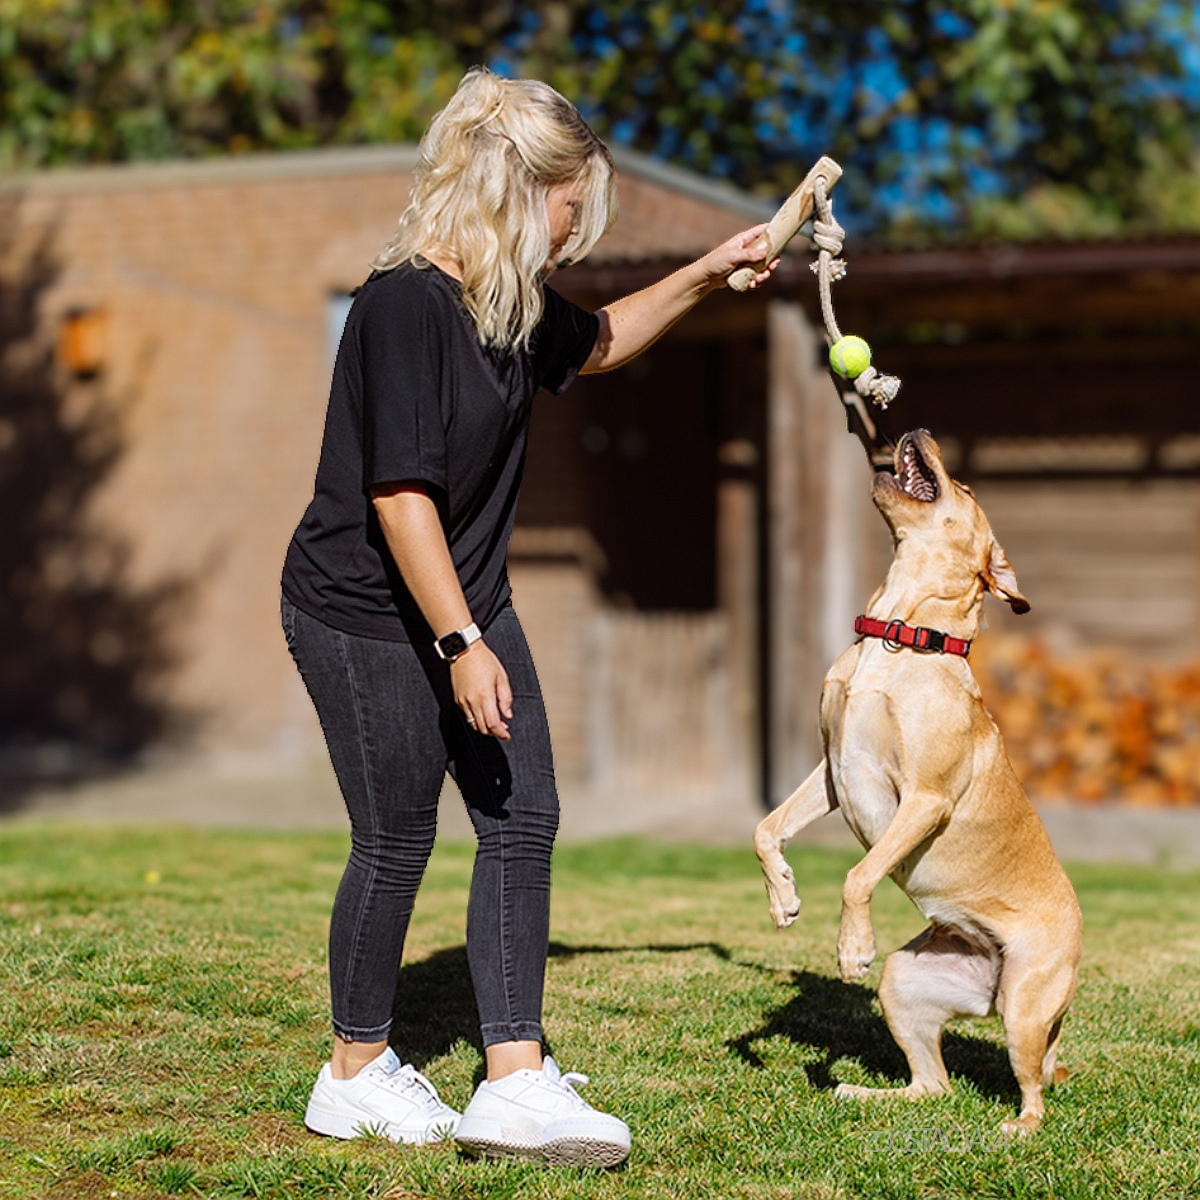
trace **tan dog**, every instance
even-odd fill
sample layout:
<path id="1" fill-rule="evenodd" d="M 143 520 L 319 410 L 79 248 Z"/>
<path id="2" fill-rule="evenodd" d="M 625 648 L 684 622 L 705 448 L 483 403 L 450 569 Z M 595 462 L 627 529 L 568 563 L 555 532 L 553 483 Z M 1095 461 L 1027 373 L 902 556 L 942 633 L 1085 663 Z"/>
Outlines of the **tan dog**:
<path id="1" fill-rule="evenodd" d="M 870 602 L 867 617 L 889 624 L 888 637 L 866 636 L 840 657 L 825 679 L 819 712 L 826 758 L 796 792 L 760 824 L 754 837 L 777 928 L 793 922 L 801 905 L 782 848 L 805 825 L 840 806 L 849 826 L 868 851 L 845 880 L 838 945 L 839 969 L 844 981 L 861 978 L 876 955 L 869 905 L 876 886 L 889 874 L 932 924 L 886 961 L 879 994 L 887 1024 L 911 1066 L 912 1082 L 904 1089 L 839 1086 L 838 1095 L 923 1097 L 951 1089 L 940 1048 L 943 1026 L 953 1017 L 1000 1014 L 1022 1099 L 1020 1116 L 1004 1123 L 1005 1133 L 1031 1133 L 1043 1119 L 1043 1089 L 1056 1081 L 1055 1056 L 1063 1017 L 1075 991 L 1081 950 L 1081 915 L 1075 894 L 1013 769 L 965 657 L 958 654 L 909 648 L 897 642 L 925 643 L 928 629 L 968 643 L 977 635 L 985 590 L 1005 599 L 1017 613 L 1029 610 L 1016 578 L 970 489 L 950 479 L 933 438 L 923 430 L 904 436 L 895 455 L 896 475 L 881 471 L 873 480 L 871 496 L 892 530 L 896 556 L 885 580 Z"/>

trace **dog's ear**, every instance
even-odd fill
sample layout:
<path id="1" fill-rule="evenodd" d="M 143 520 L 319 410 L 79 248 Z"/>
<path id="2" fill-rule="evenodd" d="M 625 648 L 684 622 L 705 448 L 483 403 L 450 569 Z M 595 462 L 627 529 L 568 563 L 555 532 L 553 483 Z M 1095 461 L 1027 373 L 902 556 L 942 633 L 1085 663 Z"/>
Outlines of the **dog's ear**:
<path id="1" fill-rule="evenodd" d="M 993 535 L 990 541 L 989 561 L 982 574 L 985 586 L 994 594 L 1008 603 L 1014 613 L 1021 614 L 1028 612 L 1031 606 L 1022 594 L 1015 573 L 1002 548 Z"/>

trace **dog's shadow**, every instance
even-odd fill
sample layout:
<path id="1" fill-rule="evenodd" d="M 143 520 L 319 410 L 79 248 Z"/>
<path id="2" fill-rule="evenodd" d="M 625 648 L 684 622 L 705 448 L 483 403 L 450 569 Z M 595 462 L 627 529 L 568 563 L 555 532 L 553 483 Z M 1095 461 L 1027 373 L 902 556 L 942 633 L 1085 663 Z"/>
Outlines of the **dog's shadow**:
<path id="1" fill-rule="evenodd" d="M 793 973 L 794 996 L 781 1007 L 767 1014 L 762 1026 L 726 1043 L 728 1047 L 753 1066 L 765 1066 L 755 1044 L 783 1036 L 798 1046 L 819 1052 L 819 1057 L 803 1066 L 810 1085 L 818 1090 L 833 1090 L 839 1082 L 833 1075 L 833 1067 L 840 1059 L 854 1059 L 869 1073 L 894 1081 L 898 1087 L 909 1081 L 908 1065 L 881 1016 L 875 1010 L 876 992 L 862 985 L 846 983 L 807 971 Z M 969 1081 L 982 1094 L 996 1101 L 1013 1103 L 1020 1095 L 1005 1049 L 986 1039 L 950 1032 L 943 1037 L 943 1054 L 949 1074 Z"/>
<path id="2" fill-rule="evenodd" d="M 782 1006 L 767 1014 L 759 1027 L 725 1043 L 744 1060 L 757 1068 L 765 1065 L 755 1048 L 757 1043 L 781 1036 L 820 1055 L 803 1067 L 811 1087 L 831 1091 L 839 1081 L 833 1077 L 833 1067 L 840 1059 L 854 1059 L 868 1072 L 902 1084 L 908 1081 L 908 1067 L 882 1017 L 875 1011 L 876 992 L 860 984 L 849 984 L 807 971 L 793 973 L 794 995 Z M 451 1052 L 460 1041 L 472 1045 L 482 1058 L 483 1049 L 465 945 L 440 950 L 424 959 L 401 968 L 390 1043 L 401 1058 L 420 1067 Z M 969 1081 L 981 1094 L 1000 1102 L 1014 1103 L 1020 1096 L 1005 1050 L 989 1040 L 949 1031 L 943 1039 L 944 1058 L 950 1074 Z M 567 945 L 555 942 L 550 945 L 550 958 L 621 953 L 638 950 L 668 954 L 705 948 L 727 962 L 734 960 L 727 948 L 711 943 L 632 946 Z"/>

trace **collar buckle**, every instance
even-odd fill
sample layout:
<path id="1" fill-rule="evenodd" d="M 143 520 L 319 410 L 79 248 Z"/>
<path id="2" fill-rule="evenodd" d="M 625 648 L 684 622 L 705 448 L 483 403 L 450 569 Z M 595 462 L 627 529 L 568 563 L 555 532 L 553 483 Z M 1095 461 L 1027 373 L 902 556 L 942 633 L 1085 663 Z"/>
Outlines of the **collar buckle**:
<path id="1" fill-rule="evenodd" d="M 926 627 L 916 627 L 913 645 L 915 649 L 941 653 L 945 651 L 946 634 L 942 631 Z"/>

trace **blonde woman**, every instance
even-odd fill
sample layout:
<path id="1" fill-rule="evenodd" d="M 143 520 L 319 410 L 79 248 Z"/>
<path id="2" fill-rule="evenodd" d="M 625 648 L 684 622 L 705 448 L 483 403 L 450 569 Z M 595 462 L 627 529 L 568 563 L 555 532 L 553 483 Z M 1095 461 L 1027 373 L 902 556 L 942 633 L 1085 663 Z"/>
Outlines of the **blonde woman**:
<path id="1" fill-rule="evenodd" d="M 472 70 L 424 135 L 409 208 L 353 302 L 337 357 L 314 495 L 288 549 L 283 578 L 282 620 L 289 645 L 318 713 L 351 820 L 352 850 L 335 899 L 329 939 L 334 1048 L 314 1087 L 305 1118 L 311 1130 L 341 1138 L 381 1129 L 396 1141 L 425 1142 L 452 1134 L 471 1152 L 610 1166 L 624 1159 L 630 1146 L 626 1124 L 587 1105 L 542 1047 L 541 1009 L 548 936 L 550 858 L 559 819 L 549 736 L 539 685 L 511 600 L 505 566 L 534 392 L 562 392 L 578 374 L 613 369 L 640 353 L 732 271 L 754 260 L 751 229 L 659 283 L 591 314 L 560 298 L 545 282 L 556 268 L 583 257 L 615 218 L 615 174 L 609 152 L 570 104 L 549 86 Z M 438 795 L 448 769 L 462 792 L 479 839 L 467 916 L 468 955 L 488 1073 L 461 1117 L 411 1065 L 403 1065 L 388 1045 L 398 968 L 413 902 L 435 835 Z"/>

